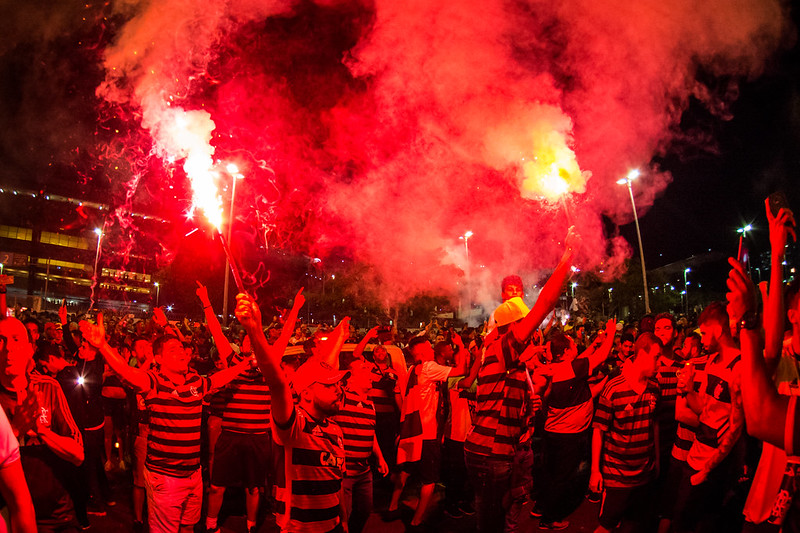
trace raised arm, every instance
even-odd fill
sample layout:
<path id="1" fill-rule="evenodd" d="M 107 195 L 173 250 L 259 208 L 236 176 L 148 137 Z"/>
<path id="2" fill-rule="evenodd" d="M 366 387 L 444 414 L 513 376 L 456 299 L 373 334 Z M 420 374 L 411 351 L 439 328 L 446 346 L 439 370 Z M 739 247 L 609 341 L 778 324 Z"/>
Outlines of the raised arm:
<path id="1" fill-rule="evenodd" d="M 785 248 L 790 234 L 796 242 L 795 222 L 792 212 L 784 208 L 780 209 L 777 216 L 773 216 L 767 198 L 766 202 L 766 213 L 769 224 L 769 230 L 771 254 L 770 280 L 767 297 L 764 308 L 763 322 L 765 331 L 765 347 L 764 356 L 767 367 L 768 375 L 773 376 L 781 356 L 784 327 L 783 276 L 783 263 L 785 256 Z"/>
<path id="2" fill-rule="evenodd" d="M 601 345 L 588 356 L 590 367 L 590 375 L 596 370 L 598 366 L 604 362 L 608 357 L 613 347 L 616 330 L 616 319 L 612 319 L 607 322 L 605 333 L 605 337 Z"/>
<path id="3" fill-rule="evenodd" d="M 463 343 L 463 340 L 460 335 L 453 331 L 451 334 L 451 340 L 456 346 L 455 358 L 456 366 L 452 368 L 448 377 L 453 378 L 467 375 L 469 362 L 469 354 Z"/>
<path id="4" fill-rule="evenodd" d="M 379 326 L 375 326 L 368 331 L 363 338 L 358 344 L 354 350 L 353 353 L 354 358 L 364 360 L 363 353 L 365 348 L 369 341 L 376 336 Z"/>
<path id="5" fill-rule="evenodd" d="M 289 420 L 293 411 L 292 393 L 287 379 L 280 365 L 281 359 L 285 350 L 294 327 L 300 309 L 305 301 L 301 289 L 296 295 L 292 309 L 284 324 L 280 337 L 274 345 L 269 345 L 261 328 L 261 313 L 256 303 L 251 296 L 244 294 L 237 294 L 236 317 L 245 329 L 250 337 L 259 367 L 270 389 L 271 399 L 271 410 L 273 421 L 279 425 L 285 425 Z"/>
<path id="6" fill-rule="evenodd" d="M 742 358 L 741 363 L 741 400 L 748 431 L 753 436 L 780 448 L 784 448 L 784 424 L 788 408 L 788 398 L 778 394 L 764 358 L 761 334 L 758 330 L 741 328 L 740 337 Z M 733 259 L 728 259 L 732 267 L 727 283 L 729 291 L 727 295 L 728 305 L 728 312 L 732 321 L 739 322 L 745 314 L 755 312 L 755 289 L 743 266 Z M 782 317 L 783 311 L 781 304 L 776 310 Z"/>
<path id="7" fill-rule="evenodd" d="M 211 384 L 211 389 L 219 389 L 225 386 L 233 380 L 237 376 L 251 367 L 251 358 L 246 358 L 233 366 L 231 366 L 217 372 L 210 376 Z"/>
<path id="8" fill-rule="evenodd" d="M 146 372 L 137 368 L 129 366 L 116 350 L 108 344 L 103 320 L 103 314 L 99 313 L 97 319 L 97 324 L 91 324 L 85 320 L 81 321 L 79 325 L 83 336 L 88 342 L 97 348 L 111 368 L 116 373 L 125 381 L 129 384 L 138 392 L 144 392 L 150 389 L 150 380 L 147 376 Z"/>
<path id="9" fill-rule="evenodd" d="M 559 263 L 540 293 L 534 306 L 522 321 L 512 330 L 517 341 L 525 342 L 555 306 L 561 293 L 562 288 L 569 274 L 573 258 L 581 244 L 581 238 L 572 226 L 565 239 L 566 248 Z"/>
<path id="10" fill-rule="evenodd" d="M 153 309 L 153 321 L 162 328 L 165 334 L 170 334 L 178 338 L 182 344 L 186 342 L 186 341 L 184 336 L 178 327 L 175 327 L 169 324 L 168 320 L 161 307 L 157 307 Z"/>
<path id="11" fill-rule="evenodd" d="M 196 282 L 198 287 L 196 293 L 201 302 L 207 326 L 211 334 L 218 352 L 219 357 L 226 367 L 229 358 L 233 352 L 230 343 L 224 334 L 216 315 L 213 311 L 208 294 L 207 288 L 197 280 Z"/>

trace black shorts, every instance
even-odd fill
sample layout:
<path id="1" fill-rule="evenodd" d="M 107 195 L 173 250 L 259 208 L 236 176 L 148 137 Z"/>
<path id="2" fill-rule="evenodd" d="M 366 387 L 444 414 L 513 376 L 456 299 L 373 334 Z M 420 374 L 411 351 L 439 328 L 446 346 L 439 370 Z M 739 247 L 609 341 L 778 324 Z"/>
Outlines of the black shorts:
<path id="1" fill-rule="evenodd" d="M 413 475 L 418 475 L 423 485 L 432 484 L 437 483 L 440 479 L 440 474 L 442 446 L 437 440 L 424 440 L 422 444 L 421 459 L 417 461 L 403 464 L 403 470 Z"/>
<path id="2" fill-rule="evenodd" d="M 102 397 L 101 396 L 104 415 L 108 417 L 111 417 L 115 426 L 121 428 L 126 420 L 126 412 L 128 405 L 127 399 L 121 399 Z"/>
<path id="3" fill-rule="evenodd" d="M 641 524 L 647 520 L 650 515 L 651 492 L 652 482 L 646 485 L 631 487 L 608 487 L 604 488 L 599 516 L 599 524 L 609 530 L 613 530 L 624 520 L 630 521 Z"/>
<path id="4" fill-rule="evenodd" d="M 211 484 L 220 487 L 236 487 L 253 488 L 265 486 L 265 482 L 269 466 L 271 462 L 271 437 L 269 433 L 261 434 L 243 434 L 223 430 L 216 444 L 214 456 L 213 471 L 211 477 Z"/>

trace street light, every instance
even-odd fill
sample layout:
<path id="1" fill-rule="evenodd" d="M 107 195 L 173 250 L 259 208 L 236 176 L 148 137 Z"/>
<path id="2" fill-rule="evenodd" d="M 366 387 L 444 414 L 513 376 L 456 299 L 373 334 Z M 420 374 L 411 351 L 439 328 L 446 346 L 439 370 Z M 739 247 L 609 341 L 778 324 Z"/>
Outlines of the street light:
<path id="1" fill-rule="evenodd" d="M 231 198 L 230 202 L 228 227 L 227 236 L 227 242 L 231 244 L 232 229 L 234 217 L 234 211 L 236 191 L 236 184 L 238 180 L 244 178 L 235 164 L 229 163 L 226 168 L 229 174 L 233 177 Z M 223 301 L 223 325 L 227 326 L 228 320 L 228 297 L 229 289 L 230 263 L 226 253 L 226 258 Z"/>
<path id="2" fill-rule="evenodd" d="M 465 268 L 466 282 L 467 306 L 468 310 L 471 306 L 471 273 L 469 255 L 469 250 L 468 243 L 469 239 L 473 236 L 473 232 L 471 230 L 467 230 L 463 235 L 459 236 L 459 239 L 464 241 L 466 262 Z"/>
<path id="3" fill-rule="evenodd" d="M 155 305 L 156 309 L 158 307 L 160 291 L 160 286 L 158 282 L 155 282 L 154 285 L 156 289 L 156 301 Z"/>
<path id="4" fill-rule="evenodd" d="M 683 272 L 684 284 L 684 293 L 686 296 L 685 309 L 685 313 L 688 317 L 688 288 L 687 273 L 691 272 L 691 268 L 685 268 Z"/>
<path id="5" fill-rule="evenodd" d="M 96 256 L 94 264 L 93 281 L 91 289 L 90 304 L 90 309 L 94 309 L 97 302 L 96 293 L 96 289 L 99 281 L 98 268 L 103 232 L 102 228 L 95 228 L 94 232 L 97 236 Z"/>
<path id="6" fill-rule="evenodd" d="M 636 169 L 630 171 L 626 177 L 617 181 L 617 184 L 623 185 L 627 185 L 632 205 L 639 247 L 643 280 L 643 284 L 645 308 L 646 313 L 650 313 L 649 296 L 646 274 L 645 260 L 644 258 L 641 234 L 639 224 L 634 197 L 632 190 L 631 182 L 640 176 L 640 170 Z"/>

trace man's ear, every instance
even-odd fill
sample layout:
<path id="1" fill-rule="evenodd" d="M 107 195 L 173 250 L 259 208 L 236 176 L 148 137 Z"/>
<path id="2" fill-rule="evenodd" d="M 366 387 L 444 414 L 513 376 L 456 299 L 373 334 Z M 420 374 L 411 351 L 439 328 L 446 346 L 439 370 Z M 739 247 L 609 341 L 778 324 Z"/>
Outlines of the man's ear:
<path id="1" fill-rule="evenodd" d="M 789 322 L 792 324 L 796 324 L 800 322 L 800 314 L 797 310 L 793 309 L 789 309 L 787 314 Z"/>

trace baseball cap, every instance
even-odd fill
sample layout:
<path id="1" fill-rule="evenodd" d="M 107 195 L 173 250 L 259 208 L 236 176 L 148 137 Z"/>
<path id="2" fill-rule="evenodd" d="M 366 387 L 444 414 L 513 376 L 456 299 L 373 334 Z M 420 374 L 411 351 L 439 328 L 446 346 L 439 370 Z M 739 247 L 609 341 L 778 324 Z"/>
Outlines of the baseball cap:
<path id="1" fill-rule="evenodd" d="M 497 327 L 512 323 L 528 315 L 529 309 L 522 299 L 519 297 L 513 297 L 499 305 L 495 310 L 493 314 L 495 321 Z"/>
<path id="2" fill-rule="evenodd" d="M 328 385 L 336 383 L 350 376 L 350 371 L 346 370 L 339 370 L 334 368 L 329 364 L 316 357 L 312 357 L 298 368 L 294 374 L 292 380 L 295 391 L 298 393 L 316 383 Z"/>

